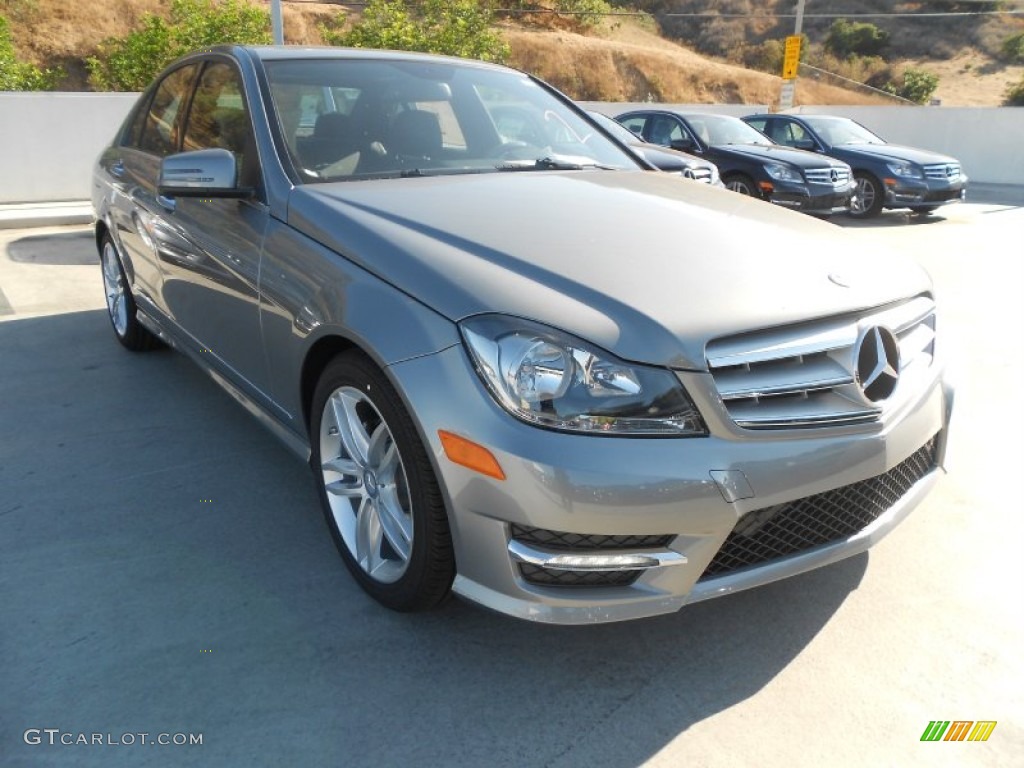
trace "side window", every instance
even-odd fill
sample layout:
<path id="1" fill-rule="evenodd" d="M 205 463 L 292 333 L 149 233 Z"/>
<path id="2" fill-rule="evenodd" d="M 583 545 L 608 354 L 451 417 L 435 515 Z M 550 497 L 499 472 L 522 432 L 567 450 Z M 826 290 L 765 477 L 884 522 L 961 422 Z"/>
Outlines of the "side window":
<path id="1" fill-rule="evenodd" d="M 766 133 L 766 126 L 767 120 L 763 118 L 760 119 L 748 120 L 746 122 L 757 130 L 763 133 Z"/>
<path id="2" fill-rule="evenodd" d="M 642 137 L 643 135 L 646 119 L 643 117 L 630 117 L 630 118 L 623 120 L 621 124 L 637 136 Z"/>
<path id="3" fill-rule="evenodd" d="M 672 141 L 684 139 L 686 135 L 682 127 L 674 118 L 666 116 L 657 116 L 651 118 L 648 128 L 648 141 L 664 146 L 670 146 Z"/>
<path id="4" fill-rule="evenodd" d="M 239 171 L 239 181 L 244 185 L 253 186 L 253 174 L 257 173 L 253 131 L 243 96 L 240 78 L 235 68 L 223 61 L 207 64 L 195 92 L 185 128 L 182 151 L 218 148 L 229 150 L 236 155 Z"/>
<path id="5" fill-rule="evenodd" d="M 197 65 L 189 65 L 176 70 L 167 75 L 157 88 L 151 101 L 139 139 L 138 147 L 143 150 L 164 156 L 177 151 L 183 107 L 196 74 Z"/>

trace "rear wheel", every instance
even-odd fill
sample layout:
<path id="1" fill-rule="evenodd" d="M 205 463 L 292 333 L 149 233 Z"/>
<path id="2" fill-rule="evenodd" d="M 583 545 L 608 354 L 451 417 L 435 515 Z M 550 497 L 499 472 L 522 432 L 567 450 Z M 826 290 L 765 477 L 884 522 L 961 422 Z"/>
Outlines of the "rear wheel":
<path id="1" fill-rule="evenodd" d="M 758 197 L 755 184 L 750 177 L 742 174 L 734 174 L 724 179 L 723 182 L 727 188 L 742 195 Z"/>
<path id="2" fill-rule="evenodd" d="M 311 412 L 312 465 L 320 499 L 331 534 L 344 562 L 361 587 L 376 600 L 393 610 L 412 611 L 433 608 L 448 594 L 454 575 L 454 560 L 446 511 L 440 489 L 426 452 L 412 422 L 394 388 L 380 370 L 364 355 L 348 353 L 336 357 L 324 370 L 314 395 Z"/>
<path id="3" fill-rule="evenodd" d="M 110 235 L 106 232 L 101 241 L 100 254 L 104 291 L 109 317 L 115 334 L 122 345 L 133 351 L 144 351 L 160 346 L 159 340 L 137 321 L 137 310 L 119 254 Z"/>
<path id="4" fill-rule="evenodd" d="M 855 218 L 870 218 L 878 216 L 882 210 L 884 202 L 884 191 L 881 184 L 877 178 L 870 174 L 858 171 L 854 174 L 856 186 L 854 199 L 851 204 L 850 215 Z"/>

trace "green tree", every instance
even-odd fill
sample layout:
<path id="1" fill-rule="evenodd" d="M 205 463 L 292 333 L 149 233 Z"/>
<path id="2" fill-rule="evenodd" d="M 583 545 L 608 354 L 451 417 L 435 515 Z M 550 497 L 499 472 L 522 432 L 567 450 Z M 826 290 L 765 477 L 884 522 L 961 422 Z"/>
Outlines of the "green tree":
<path id="1" fill-rule="evenodd" d="M 14 91 L 47 90 L 54 88 L 63 74 L 58 70 L 45 70 L 18 59 L 14 46 L 8 23 L 5 17 L 0 16 L 0 91 Z"/>
<path id="2" fill-rule="evenodd" d="M 1024 107 L 1024 77 L 1015 85 L 1013 85 L 1008 88 L 1004 102 L 1004 106 L 1011 106 Z"/>
<path id="3" fill-rule="evenodd" d="M 1006 38 L 1001 47 L 1001 52 L 1003 57 L 1011 62 L 1018 63 L 1024 63 L 1024 32 Z"/>
<path id="4" fill-rule="evenodd" d="M 414 5 L 408 4 L 403 0 L 370 0 L 357 23 L 347 29 L 341 28 L 346 18 L 340 13 L 333 24 L 321 26 L 321 33 L 325 42 L 332 45 L 367 48 L 418 51 L 500 62 L 507 58 L 510 49 L 493 26 L 493 13 L 488 5 L 471 0 L 430 0 Z"/>
<path id="5" fill-rule="evenodd" d="M 879 54 L 889 42 L 889 33 L 872 24 L 860 22 L 851 22 L 844 19 L 838 19 L 831 26 L 824 45 L 830 52 L 839 57 L 846 57 L 854 55 L 870 56 Z"/>
<path id="6" fill-rule="evenodd" d="M 176 58 L 194 50 L 223 43 L 251 44 L 267 44 L 271 42 L 269 12 L 241 0 L 173 0 L 169 19 L 147 14 L 140 28 L 123 37 L 106 39 L 99 47 L 97 55 L 87 60 L 90 83 L 96 90 L 133 91 L 142 90 L 164 67 Z"/>
<path id="7" fill-rule="evenodd" d="M 883 90 L 919 104 L 927 104 L 931 98 L 939 84 L 939 77 L 924 70 L 907 69 L 904 73 L 902 84 L 892 81 L 883 86 Z"/>

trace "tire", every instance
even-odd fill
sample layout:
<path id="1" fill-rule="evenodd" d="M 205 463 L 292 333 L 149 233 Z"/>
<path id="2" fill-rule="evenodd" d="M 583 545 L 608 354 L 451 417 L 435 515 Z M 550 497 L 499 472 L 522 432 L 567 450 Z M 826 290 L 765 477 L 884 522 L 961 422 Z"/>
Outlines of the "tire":
<path id="1" fill-rule="evenodd" d="M 378 602 L 396 611 L 414 611 L 435 608 L 449 593 L 456 569 L 445 504 L 428 455 L 402 402 L 387 378 L 367 357 L 356 353 L 343 353 L 328 363 L 316 387 L 310 413 L 311 465 L 324 514 L 333 539 L 348 569 L 362 588 Z"/>
<path id="2" fill-rule="evenodd" d="M 752 178 L 743 174 L 735 174 L 729 176 L 722 181 L 728 189 L 743 195 L 760 198 Z"/>
<path id="3" fill-rule="evenodd" d="M 931 214 L 938 209 L 939 206 L 924 206 L 922 207 L 918 207 L 911 209 L 913 214 L 919 216 L 926 216 Z"/>
<path id="4" fill-rule="evenodd" d="M 162 345 L 159 339 L 139 323 L 137 316 L 137 309 L 119 253 L 109 233 L 104 233 L 100 246 L 100 257 L 104 291 L 110 322 L 118 341 L 129 350 L 138 352 L 150 350 Z"/>
<path id="5" fill-rule="evenodd" d="M 883 187 L 877 178 L 871 174 L 858 171 L 854 175 L 856 185 L 855 194 L 855 199 L 850 208 L 850 216 L 859 219 L 865 219 L 877 217 L 881 213 L 884 203 L 885 195 Z"/>

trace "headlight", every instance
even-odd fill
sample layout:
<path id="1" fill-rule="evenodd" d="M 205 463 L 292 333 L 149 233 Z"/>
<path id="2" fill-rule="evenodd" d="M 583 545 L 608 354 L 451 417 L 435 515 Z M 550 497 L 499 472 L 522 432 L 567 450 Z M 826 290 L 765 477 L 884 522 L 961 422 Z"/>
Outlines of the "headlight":
<path id="1" fill-rule="evenodd" d="M 911 178 L 923 178 L 923 172 L 911 163 L 905 162 L 894 162 L 886 164 L 891 173 L 896 176 Z"/>
<path id="2" fill-rule="evenodd" d="M 803 178 L 800 172 L 788 166 L 780 164 L 765 164 L 764 168 L 767 174 L 772 178 L 778 181 L 788 181 L 803 182 Z"/>
<path id="3" fill-rule="evenodd" d="M 704 423 L 675 375 L 667 369 L 630 364 L 559 331 L 529 321 L 498 315 L 481 315 L 460 323 L 463 339 L 479 375 L 496 401 L 513 415 L 529 423 L 561 430 L 598 434 L 698 436 L 707 434 Z"/>

